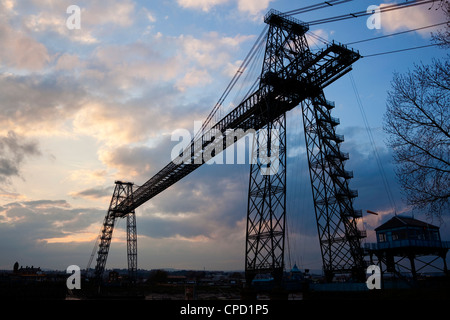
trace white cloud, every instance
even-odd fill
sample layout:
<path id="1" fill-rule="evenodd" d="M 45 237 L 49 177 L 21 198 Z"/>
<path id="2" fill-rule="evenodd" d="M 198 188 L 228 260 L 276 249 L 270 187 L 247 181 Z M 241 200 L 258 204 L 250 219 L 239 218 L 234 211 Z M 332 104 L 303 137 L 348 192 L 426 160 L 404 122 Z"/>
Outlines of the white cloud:
<path id="1" fill-rule="evenodd" d="M 81 15 L 82 23 L 92 27 L 107 24 L 117 25 L 123 27 L 130 27 L 134 22 L 133 14 L 135 13 L 135 3 L 130 0 L 114 0 L 106 2 L 98 0 L 86 2 L 86 6 L 82 7 Z"/>
<path id="2" fill-rule="evenodd" d="M 133 1 L 129 0 L 122 1 L 116 0 L 105 2 L 97 0 L 77 4 L 81 10 L 80 19 L 81 25 L 80 29 L 69 30 L 66 25 L 66 21 L 69 16 L 66 11 L 68 6 L 73 3 L 67 0 L 63 1 L 57 1 L 49 0 L 45 7 L 40 3 L 34 3 L 37 9 L 36 13 L 23 16 L 23 22 L 27 29 L 31 32 L 43 33 L 54 32 L 62 37 L 69 38 L 73 41 L 85 44 L 92 44 L 100 41 L 95 35 L 97 31 L 102 29 L 103 26 L 109 26 L 129 27 L 134 23 L 133 14 L 135 11 L 135 5 Z"/>
<path id="3" fill-rule="evenodd" d="M 441 10 L 434 10 L 437 8 L 430 8 L 430 4 L 426 4 L 402 9 L 384 12 L 381 13 L 381 28 L 389 33 L 398 31 L 414 29 L 446 21 L 445 13 Z M 424 29 L 416 31 L 424 36 L 429 36 L 432 29 Z M 393 3 L 388 3 L 386 4 L 381 4 L 381 8 L 392 4 Z"/>
<path id="4" fill-rule="evenodd" d="M 232 77 L 234 76 L 241 66 L 243 62 L 242 60 L 238 60 L 234 62 L 228 62 L 223 71 L 223 74 L 231 78 Z"/>
<path id="5" fill-rule="evenodd" d="M 94 137 L 98 140 L 109 145 L 119 145 L 142 139 L 145 132 L 140 132 L 139 119 L 135 113 L 124 112 L 124 105 L 108 104 L 102 101 L 92 101 L 85 104 L 75 115 L 73 121 L 73 126 L 76 134 L 85 134 L 89 136 Z"/>
<path id="6" fill-rule="evenodd" d="M 178 4 L 182 7 L 192 9 L 198 9 L 207 12 L 212 8 L 218 5 L 221 5 L 229 2 L 231 0 L 177 0 Z"/>
<path id="7" fill-rule="evenodd" d="M 214 69 L 226 66 L 231 60 L 231 53 L 239 48 L 241 44 L 253 38 L 255 36 L 237 35 L 233 37 L 222 36 L 215 32 L 210 32 L 205 34 L 204 34 L 202 38 L 196 38 L 192 36 L 180 36 L 179 40 L 183 48 L 183 53 L 191 60 L 200 66 Z"/>
<path id="8" fill-rule="evenodd" d="M 15 4 L 14 0 L 1 0 L 0 3 L 0 4 L 4 9 L 9 11 L 13 11 L 13 9 L 15 5 Z"/>
<path id="9" fill-rule="evenodd" d="M 176 86 L 180 91 L 184 91 L 189 88 L 207 84 L 212 82 L 213 80 L 212 78 L 206 70 L 195 69 L 191 69 L 185 74 L 183 78 L 178 81 L 177 80 Z"/>
<path id="10" fill-rule="evenodd" d="M 69 30 L 66 25 L 66 20 L 69 16 L 61 13 L 66 13 L 65 8 L 59 8 L 59 10 L 45 11 L 40 12 L 33 15 L 25 16 L 23 20 L 26 27 L 30 32 L 38 33 L 53 32 L 61 36 L 69 38 L 73 41 L 81 43 L 90 44 L 98 42 L 98 41 L 92 34 L 89 28 L 85 25 L 80 29 Z M 83 17 L 82 23 L 84 23 L 84 15 Z"/>
<path id="11" fill-rule="evenodd" d="M 179 72 L 179 63 L 175 56 L 163 56 L 160 51 L 165 47 L 155 49 L 152 43 L 135 42 L 127 45 L 107 45 L 98 47 L 91 62 L 92 69 L 101 71 L 105 73 L 107 82 L 117 89 L 127 90 L 132 87 L 139 87 L 144 85 L 149 82 L 155 82 L 162 81 L 164 82 L 173 80 Z"/>
<path id="12" fill-rule="evenodd" d="M 143 9 L 144 12 L 146 17 L 150 23 L 155 23 L 157 20 L 154 13 L 149 10 L 146 8 Z"/>
<path id="13" fill-rule="evenodd" d="M 77 55 L 67 54 L 69 53 L 65 53 L 60 56 L 59 57 L 55 66 L 56 71 L 57 70 L 73 70 L 84 66 L 85 64 L 84 62 L 80 61 L 79 57 Z"/>
<path id="14" fill-rule="evenodd" d="M 43 69 L 51 60 L 48 50 L 43 44 L 35 40 L 22 31 L 14 29 L 8 24 L 7 20 L 2 20 L 0 23 L 0 41 L 2 44 L 2 50 L 0 50 L 0 65 L 17 69 L 35 71 Z"/>
<path id="15" fill-rule="evenodd" d="M 258 15 L 263 11 L 265 11 L 273 0 L 178 0 L 177 2 L 181 7 L 186 8 L 200 10 L 207 12 L 211 10 L 214 7 L 230 3 L 237 2 L 237 6 L 239 11 L 250 15 L 254 17 Z"/>
<path id="16" fill-rule="evenodd" d="M 238 8 L 240 11 L 249 13 L 252 16 L 256 16 L 267 9 L 269 5 L 273 0 L 238 0 Z"/>

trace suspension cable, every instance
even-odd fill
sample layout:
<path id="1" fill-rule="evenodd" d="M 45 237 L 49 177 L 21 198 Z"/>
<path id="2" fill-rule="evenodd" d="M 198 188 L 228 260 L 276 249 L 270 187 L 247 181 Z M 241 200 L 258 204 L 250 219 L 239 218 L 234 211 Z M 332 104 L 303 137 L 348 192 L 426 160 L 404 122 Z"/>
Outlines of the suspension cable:
<path id="1" fill-rule="evenodd" d="M 233 88 L 244 72 L 249 63 L 251 62 L 255 55 L 258 50 L 257 49 L 265 38 L 268 30 L 267 24 L 260 34 L 242 63 L 234 75 L 232 79 L 219 99 L 206 119 L 203 123 L 200 131 L 193 137 L 192 142 L 196 140 L 201 137 L 202 133 L 209 127 L 207 126 L 212 126 L 211 121 L 213 120 L 216 113 L 222 106 L 223 103 Z"/>
<path id="2" fill-rule="evenodd" d="M 381 159 L 376 146 L 375 141 L 368 122 L 361 99 L 356 86 L 352 72 L 349 72 L 351 84 L 355 94 L 358 106 L 360 110 L 368 137 L 374 153 L 378 168 L 380 172 L 385 190 L 394 213 L 397 213 L 396 203 L 392 194 Z"/>
<path id="3" fill-rule="evenodd" d="M 327 18 L 318 19 L 306 23 L 309 25 L 315 25 L 333 22 L 345 20 L 355 18 L 357 18 L 374 14 L 371 12 L 367 12 L 367 10 L 356 12 Z M 422 1 L 410 2 L 395 4 L 387 5 L 380 8 L 380 13 L 385 12 L 408 8 L 416 6 L 434 2 L 436 0 L 424 0 Z"/>

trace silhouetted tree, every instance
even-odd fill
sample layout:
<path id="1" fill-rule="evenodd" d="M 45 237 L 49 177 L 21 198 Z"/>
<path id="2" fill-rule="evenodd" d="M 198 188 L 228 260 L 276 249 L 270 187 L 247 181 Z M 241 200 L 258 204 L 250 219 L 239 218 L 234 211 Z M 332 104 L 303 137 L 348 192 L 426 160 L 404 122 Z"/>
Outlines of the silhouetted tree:
<path id="1" fill-rule="evenodd" d="M 439 9 L 441 9 L 445 12 L 447 20 L 447 23 L 445 28 L 437 31 L 437 33 L 432 33 L 432 38 L 434 42 L 439 44 L 440 47 L 446 48 L 450 48 L 450 2 L 446 0 L 441 0 L 441 2 L 439 6 Z"/>
<path id="2" fill-rule="evenodd" d="M 431 216 L 441 217 L 443 213 L 448 213 L 450 190 L 450 94 L 450 56 L 443 60 L 435 60 L 429 65 L 416 65 L 414 70 L 405 74 L 395 74 L 392 83 L 392 89 L 388 92 L 387 109 L 384 120 L 384 129 L 389 135 L 388 143 L 394 152 L 394 159 L 397 165 L 396 173 L 407 201 L 413 208 L 424 211 Z"/>

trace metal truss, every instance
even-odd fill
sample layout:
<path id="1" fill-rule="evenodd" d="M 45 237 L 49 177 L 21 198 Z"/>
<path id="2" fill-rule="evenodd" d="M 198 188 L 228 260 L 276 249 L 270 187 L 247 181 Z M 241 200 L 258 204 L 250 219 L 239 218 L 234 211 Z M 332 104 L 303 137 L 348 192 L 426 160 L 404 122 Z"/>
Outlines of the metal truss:
<path id="1" fill-rule="evenodd" d="M 221 150 L 231 146 L 215 138 L 215 131 L 226 137 L 228 130 L 256 130 L 259 136 L 266 134 L 262 142 L 257 145 L 255 151 L 258 157 L 263 151 L 268 155 L 278 152 L 278 171 L 257 159 L 251 166 L 247 215 L 246 260 L 247 280 L 251 280 L 258 272 L 270 272 L 279 279 L 284 267 L 284 231 L 286 192 L 286 138 L 285 113 L 302 103 L 303 115 L 315 209 L 325 272 L 330 276 L 339 272 L 360 270 L 363 263 L 360 248 L 361 233 L 356 229 L 356 220 L 362 212 L 353 210 L 352 200 L 358 193 L 349 189 L 347 180 L 351 178 L 351 173 L 344 170 L 343 163 L 348 157 L 338 149 L 343 138 L 335 133 L 334 126 L 339 122 L 329 114 L 330 107 L 323 95 L 323 89 L 351 70 L 351 65 L 360 58 L 359 54 L 343 45 L 333 42 L 324 49 L 314 53 L 309 50 L 305 35 L 309 26 L 296 19 L 272 10 L 265 16 L 265 22 L 269 24 L 264 61 L 258 89 L 247 97 L 234 109 L 195 139 L 182 153 L 136 190 L 132 190 L 132 185 L 117 183 L 105 220 L 98 252 L 96 275 L 101 275 L 104 270 L 116 217 L 129 217 L 129 252 L 135 251 L 135 231 L 134 210 L 204 164 L 203 152 L 218 143 L 223 143 Z M 129 257 L 129 266 L 134 267 L 136 257 L 133 253 Z M 245 135 L 232 139 L 234 143 Z M 274 140 L 280 141 L 274 146 Z"/>
<path id="2" fill-rule="evenodd" d="M 247 217 L 245 270 L 247 283 L 250 287 L 253 278 L 259 273 L 271 273 L 277 283 L 281 282 L 284 266 L 285 221 L 286 211 L 286 127 L 285 112 L 276 118 L 267 117 L 267 124 L 259 130 L 258 135 L 253 144 L 253 160 L 250 167 Z M 305 37 L 308 27 L 297 20 L 283 18 L 273 12 L 269 12 L 265 18 L 265 22 L 269 24 L 269 29 L 266 42 L 266 48 L 261 75 L 260 91 L 265 92 L 269 98 L 264 106 L 268 116 L 281 109 L 284 103 L 289 103 L 295 99 L 296 92 L 285 91 L 284 84 L 281 79 L 291 79 L 295 71 L 299 66 L 298 64 L 308 60 L 305 55 L 309 51 Z M 263 163 L 260 159 L 261 153 L 269 154 L 274 163 Z M 275 95 L 281 90 L 285 92 L 274 99 Z M 265 139 L 260 139 L 261 135 Z"/>
<path id="3" fill-rule="evenodd" d="M 250 174 L 248 200 L 246 243 L 246 262 L 245 269 L 247 281 L 249 285 L 257 273 L 270 272 L 277 281 L 281 280 L 284 267 L 285 218 L 286 212 L 286 127 L 285 114 L 270 123 L 265 129 L 258 132 L 258 136 L 253 143 L 253 160 L 250 166 Z M 261 153 L 265 153 L 271 159 L 268 163 L 261 162 Z"/>
<path id="4" fill-rule="evenodd" d="M 137 279 L 137 242 L 136 219 L 135 212 L 134 210 L 127 215 L 127 252 L 128 270 L 129 280 L 131 283 L 135 283 Z"/>
<path id="5" fill-rule="evenodd" d="M 353 209 L 353 201 L 358 192 L 349 188 L 349 181 L 353 176 L 353 172 L 345 170 L 344 162 L 349 159 L 348 153 L 343 153 L 340 149 L 340 143 L 344 141 L 343 136 L 336 134 L 335 128 L 339 123 L 339 119 L 332 117 L 330 110 L 334 107 L 334 103 L 327 101 L 322 92 L 310 100 L 302 103 L 302 112 L 311 183 L 324 272 L 329 282 L 335 274 L 352 273 L 355 279 L 361 280 L 365 279 L 365 265 L 360 240 L 365 237 L 364 233 L 358 230 L 356 220 L 362 216 L 362 211 Z"/>
<path id="6" fill-rule="evenodd" d="M 378 265 L 383 276 L 387 273 L 391 273 L 394 278 L 403 279 L 411 278 L 416 281 L 421 273 L 422 272 L 441 272 L 446 275 L 449 275 L 449 272 L 446 259 L 448 251 L 448 247 L 435 247 L 412 246 L 408 247 L 393 248 L 379 249 L 374 249 L 366 248 L 365 253 L 369 258 L 370 263 Z"/>
<path id="7" fill-rule="evenodd" d="M 349 189 L 348 180 L 352 177 L 352 173 L 344 169 L 344 162 L 349 156 L 340 152 L 339 145 L 344 139 L 335 133 L 335 126 L 340 123 L 338 119 L 331 117 L 330 110 L 332 105 L 326 101 L 320 87 L 308 92 L 313 95 L 309 99 L 310 103 L 302 102 L 303 117 L 316 216 L 322 254 L 324 271 L 330 281 L 335 273 L 353 273 L 362 279 L 364 275 L 364 264 L 360 241 L 362 233 L 357 230 L 356 219 L 361 217 L 361 211 L 354 211 L 352 202 L 357 192 Z M 282 140 L 283 154 L 280 162 L 282 171 L 273 177 L 262 176 L 259 164 L 251 164 L 247 221 L 246 268 L 247 282 L 251 282 L 256 273 L 269 271 L 280 276 L 284 266 L 284 229 L 286 194 L 285 153 L 286 142 Z M 270 24 L 267 40 L 265 59 L 263 65 L 261 87 L 269 86 L 268 93 L 284 87 L 283 98 L 294 102 L 298 91 L 289 89 L 289 79 L 295 78 L 298 71 L 304 69 L 312 57 L 305 38 L 306 26 L 292 19 L 286 19 L 272 12 L 266 16 L 266 22 Z M 285 139 L 284 115 L 278 123 L 280 139 Z M 320 76 L 320 68 L 311 71 L 310 79 Z M 279 109 L 278 101 L 274 100 L 266 108 Z M 269 122 L 268 129 L 273 124 Z"/>
<path id="8" fill-rule="evenodd" d="M 127 182 L 115 181 L 115 187 L 108 211 L 105 217 L 98 246 L 98 256 L 94 274 L 96 279 L 101 282 L 107 259 L 114 229 L 118 216 L 116 208 L 122 202 L 133 193 L 133 183 Z M 131 210 L 127 215 L 119 215 L 122 217 L 127 216 L 127 252 L 129 276 L 131 281 L 135 281 L 137 269 L 137 239 L 136 226 L 135 211 Z"/>
<path id="9" fill-rule="evenodd" d="M 115 208 L 118 214 L 124 215 L 151 199 L 204 164 L 201 156 L 204 149 L 216 142 L 212 137 L 212 130 L 219 130 L 225 137 L 227 130 L 241 129 L 245 130 L 250 129 L 259 130 L 288 111 L 299 105 L 304 100 L 315 95 L 327 86 L 351 70 L 351 65 L 361 57 L 358 53 L 342 45 L 335 43 L 330 44 L 324 49 L 314 54 L 310 52 L 306 45 L 306 39 L 304 35 L 308 27 L 299 21 L 290 17 L 285 17 L 272 10 L 266 15 L 265 22 L 278 26 L 273 28 L 274 36 L 268 41 L 262 75 L 260 80 L 261 84 L 258 90 L 251 94 L 234 109 L 220 120 L 208 131 L 203 133 L 200 138 L 191 143 L 180 156 L 187 161 L 176 162 L 172 161 L 146 182 L 138 188 Z"/>

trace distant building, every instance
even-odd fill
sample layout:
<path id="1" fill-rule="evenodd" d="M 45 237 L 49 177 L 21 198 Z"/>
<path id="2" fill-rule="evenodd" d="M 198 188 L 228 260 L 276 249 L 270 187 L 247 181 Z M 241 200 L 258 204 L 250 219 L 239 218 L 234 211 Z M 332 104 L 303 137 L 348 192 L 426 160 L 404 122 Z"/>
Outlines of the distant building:
<path id="1" fill-rule="evenodd" d="M 19 263 L 17 262 L 16 261 L 13 267 L 13 273 L 17 275 L 26 276 L 42 276 L 44 275 L 40 268 L 41 267 L 36 268 L 33 266 L 30 267 L 26 266 L 25 269 L 22 265 L 19 269 Z"/>
<path id="2" fill-rule="evenodd" d="M 0 275 L 0 300 L 5 299 L 25 299 L 30 300 L 61 299 L 65 299 L 67 290 L 66 283 L 66 279 L 67 277 L 65 273 L 53 272 L 44 273 L 40 267 L 28 266 L 24 267 L 15 262 L 13 266 L 12 272 L 7 273 Z"/>
<path id="3" fill-rule="evenodd" d="M 290 271 L 290 279 L 293 280 L 303 280 L 303 275 L 299 268 L 298 268 L 296 264 L 294 264 L 294 265 Z"/>

